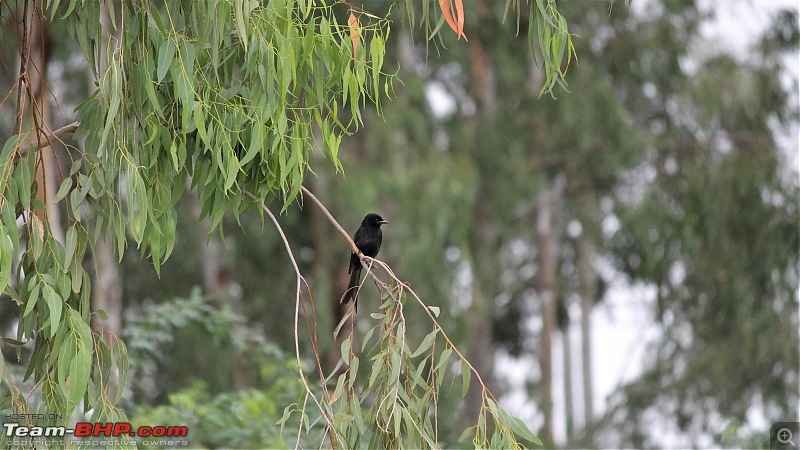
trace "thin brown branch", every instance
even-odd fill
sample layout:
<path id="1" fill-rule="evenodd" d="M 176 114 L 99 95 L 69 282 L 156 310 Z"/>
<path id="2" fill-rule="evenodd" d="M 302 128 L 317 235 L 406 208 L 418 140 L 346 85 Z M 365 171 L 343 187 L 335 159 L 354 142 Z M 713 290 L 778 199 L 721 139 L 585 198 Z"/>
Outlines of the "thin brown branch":
<path id="1" fill-rule="evenodd" d="M 23 11 L 23 16 L 20 31 L 21 42 L 20 49 L 20 62 L 18 88 L 16 102 L 16 107 L 17 115 L 15 119 L 15 124 L 17 133 L 21 133 L 24 113 L 22 108 L 23 102 L 22 102 L 24 87 L 28 79 L 27 74 L 29 44 L 28 43 L 28 18 L 30 1 L 25 1 Z"/>
<path id="2" fill-rule="evenodd" d="M 307 393 L 313 400 L 328 424 L 328 429 L 331 442 L 331 447 L 335 448 L 334 436 L 339 437 L 335 432 L 332 420 L 327 411 L 322 405 L 309 386 L 300 364 L 301 360 L 298 329 L 299 319 L 299 314 L 302 302 L 302 288 L 303 284 L 309 289 L 308 283 L 302 275 L 299 269 L 287 238 L 276 218 L 263 202 L 248 190 L 242 193 L 252 198 L 272 220 L 282 240 L 295 272 L 297 281 L 296 292 L 296 299 L 294 323 L 294 333 L 296 357 L 298 364 L 298 371 Z M 325 384 L 323 379 L 322 387 L 325 399 L 329 398 Z M 299 448 L 299 436 L 295 448 Z M 299 428 L 302 428 L 302 414 Z"/>
<path id="3" fill-rule="evenodd" d="M 30 137 L 23 142 L 19 147 L 14 159 L 14 161 L 26 155 L 31 148 L 38 150 L 50 146 L 54 140 L 62 143 L 63 138 L 74 133 L 80 125 L 79 122 L 73 122 L 47 134 L 47 132 L 37 138 Z"/>
<path id="4" fill-rule="evenodd" d="M 303 186 L 300 187 L 303 193 L 311 199 L 328 219 L 331 223 L 350 245 L 352 251 L 362 257 L 361 253 L 350 236 L 341 226 L 316 196 Z"/>

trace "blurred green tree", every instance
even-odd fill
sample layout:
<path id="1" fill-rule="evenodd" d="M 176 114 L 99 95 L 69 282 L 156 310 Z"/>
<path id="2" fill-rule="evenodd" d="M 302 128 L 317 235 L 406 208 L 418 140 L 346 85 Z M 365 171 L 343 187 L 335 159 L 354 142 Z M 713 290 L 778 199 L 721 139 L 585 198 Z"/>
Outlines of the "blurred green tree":
<path id="1" fill-rule="evenodd" d="M 784 85 L 781 52 L 797 49 L 797 21 L 786 21 L 787 14 L 797 19 L 796 11 L 779 13 L 751 57 L 744 62 L 727 53 L 699 55 L 693 68 L 673 66 L 675 75 L 670 81 L 650 86 L 640 107 L 651 109 L 654 140 L 644 167 L 651 173 L 646 183 L 630 183 L 626 201 L 617 204 L 621 227 L 611 241 L 618 267 L 632 279 L 647 281 L 657 287 L 654 317 L 664 336 L 652 345 L 643 375 L 617 392 L 603 423 L 623 431 L 624 445 L 645 446 L 657 443 L 647 411 L 659 411 L 660 428 L 688 437 L 685 445 L 698 445 L 708 436 L 717 444 L 748 446 L 756 429 L 750 420 L 755 416 L 769 423 L 797 416 L 800 393 L 797 286 L 800 241 L 797 174 L 787 170 L 787 158 L 776 141 L 775 132 L 797 120 L 797 84 Z M 630 29 L 638 41 L 645 30 L 670 29 L 668 22 L 655 18 Z M 742 440 L 718 427 L 721 422 L 734 430 L 745 424 Z M 637 76 L 650 80 L 652 68 L 643 68 Z M 646 48 L 632 47 L 633 52 L 652 52 Z M 663 41 L 663 34 L 652 36 Z"/>

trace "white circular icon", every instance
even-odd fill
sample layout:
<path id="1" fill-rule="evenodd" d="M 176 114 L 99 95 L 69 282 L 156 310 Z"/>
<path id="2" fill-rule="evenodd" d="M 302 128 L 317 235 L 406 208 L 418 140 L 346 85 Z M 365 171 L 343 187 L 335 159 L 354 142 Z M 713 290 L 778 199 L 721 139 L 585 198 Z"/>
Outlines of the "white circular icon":
<path id="1" fill-rule="evenodd" d="M 791 430 L 787 428 L 782 428 L 776 433 L 776 438 L 780 444 L 790 444 L 794 447 L 797 447 L 792 440 L 793 435 Z"/>

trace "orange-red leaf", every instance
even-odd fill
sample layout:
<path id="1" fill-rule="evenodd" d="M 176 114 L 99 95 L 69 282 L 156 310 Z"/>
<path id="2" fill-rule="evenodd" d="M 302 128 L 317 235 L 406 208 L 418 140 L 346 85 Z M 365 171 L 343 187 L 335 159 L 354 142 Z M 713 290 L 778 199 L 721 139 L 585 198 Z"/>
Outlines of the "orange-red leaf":
<path id="1" fill-rule="evenodd" d="M 466 42 L 467 40 L 466 36 L 463 31 L 465 20 L 463 5 L 462 0 L 454 0 L 456 11 L 456 21 L 458 28 L 456 31 L 459 38 L 463 36 Z"/>
<path id="2" fill-rule="evenodd" d="M 467 39 L 463 31 L 464 23 L 464 13 L 462 0 L 439 0 L 439 6 L 446 21 L 452 30 L 455 31 L 459 39 L 463 36 L 466 41 Z M 455 18 L 453 15 L 453 2 L 455 5 Z"/>
<path id="3" fill-rule="evenodd" d="M 359 22 L 357 18 L 352 11 L 349 16 L 350 33 L 353 49 L 353 58 L 356 59 L 359 42 L 359 36 L 360 32 L 359 30 L 360 26 Z"/>

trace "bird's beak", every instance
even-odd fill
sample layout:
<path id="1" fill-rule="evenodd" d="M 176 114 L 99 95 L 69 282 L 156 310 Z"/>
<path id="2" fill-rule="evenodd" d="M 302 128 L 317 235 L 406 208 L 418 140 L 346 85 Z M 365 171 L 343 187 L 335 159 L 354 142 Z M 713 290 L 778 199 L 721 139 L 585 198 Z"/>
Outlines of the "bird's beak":
<path id="1" fill-rule="evenodd" d="M 383 220 L 379 223 L 382 224 L 389 224 L 389 222 L 384 220 Z"/>

